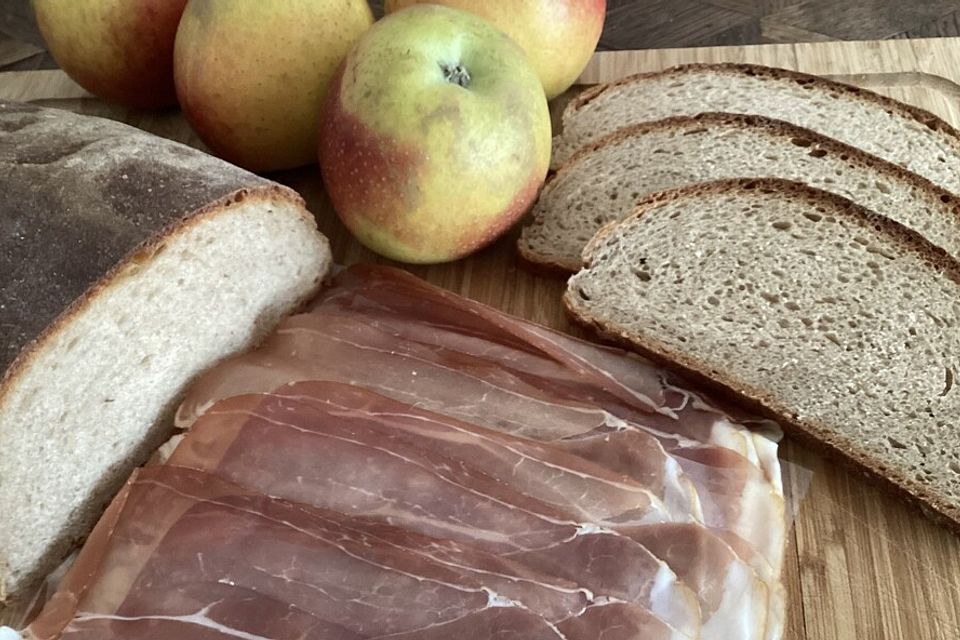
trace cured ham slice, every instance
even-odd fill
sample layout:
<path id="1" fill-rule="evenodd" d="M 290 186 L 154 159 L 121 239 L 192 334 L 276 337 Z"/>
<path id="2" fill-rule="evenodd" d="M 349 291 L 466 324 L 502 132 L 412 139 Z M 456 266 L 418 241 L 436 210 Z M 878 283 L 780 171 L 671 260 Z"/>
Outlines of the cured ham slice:
<path id="1" fill-rule="evenodd" d="M 27 632 L 30 638 L 327 638 L 440 638 L 457 630 L 465 638 L 513 637 L 578 640 L 599 637 L 589 621 L 577 621 L 588 608 L 583 590 L 532 571 L 520 563 L 405 530 L 264 496 L 191 469 L 158 465 L 136 473 L 100 523 L 54 600 Z M 635 624 L 646 619 L 653 638 L 696 637 L 679 635 L 641 608 L 626 603 L 610 614 Z M 571 627 L 569 632 L 558 632 L 558 624 Z"/>
<path id="2" fill-rule="evenodd" d="M 665 628 L 651 631 L 651 620 L 649 614 L 636 609 L 631 609 L 620 603 L 591 606 L 580 616 L 561 623 L 557 628 L 568 638 L 580 637 L 601 640 L 679 640 L 684 637 L 675 631 Z"/>
<path id="3" fill-rule="evenodd" d="M 579 437 L 589 433 L 631 429 L 643 431 L 645 454 L 662 462 L 662 501 L 686 501 L 691 512 L 696 509 L 692 493 L 698 493 L 701 500 L 715 506 L 710 526 L 726 531 L 731 540 L 742 539 L 758 551 L 747 559 L 772 576 L 781 562 L 783 527 L 770 527 L 771 518 L 745 519 L 740 516 L 752 512 L 740 504 L 747 495 L 759 495 L 765 490 L 770 504 L 763 510 L 783 513 L 783 497 L 776 486 L 759 475 L 759 484 L 746 493 L 731 480 L 757 477 L 758 466 L 731 450 L 734 456 L 714 456 L 729 463 L 712 471 L 703 464 L 702 444 L 666 431 L 673 422 L 704 423 L 717 417 L 694 408 L 693 395 L 669 409 L 685 416 L 681 421 L 660 414 L 639 412 L 617 404 L 618 400 L 595 388 L 584 382 L 576 400 L 563 396 L 561 378 L 568 374 L 544 375 L 535 385 L 528 372 L 522 374 L 499 359 L 491 360 L 495 348 L 484 354 L 465 352 L 441 346 L 453 339 L 441 329 L 432 333 L 439 345 L 403 339 L 403 334 L 383 330 L 377 322 L 359 316 L 323 315 L 319 311 L 290 318 L 255 351 L 239 357 L 202 378 L 182 405 L 181 420 L 184 425 L 216 399 L 244 393 L 267 392 L 292 381 L 318 379 L 363 384 L 383 394 L 451 416 L 534 439 L 549 440 Z M 693 448 L 700 459 L 688 463 L 698 473 L 683 479 L 662 444 L 683 464 L 686 459 L 684 451 Z M 644 423 L 629 422 L 606 411 L 608 406 L 587 401 L 603 399 Z M 734 469 L 733 460 L 743 468 L 740 473 Z M 697 492 L 688 488 L 692 480 Z"/>
<path id="4" fill-rule="evenodd" d="M 519 492 L 570 514 L 581 521 L 613 525 L 637 523 L 697 521 L 698 510 L 672 510 L 642 484 L 630 476 L 551 446 L 478 426 L 392 400 L 363 388 L 330 382 L 314 381 L 283 386 L 271 395 L 238 396 L 217 404 L 202 417 L 173 456 L 172 463 L 179 464 L 194 450 L 208 452 L 219 441 L 222 447 L 228 440 L 223 434 L 235 430 L 241 431 L 253 421 L 280 427 L 314 431 L 317 438 L 344 438 L 357 445 L 367 436 L 369 450 L 394 452 L 403 448 L 442 456 L 441 465 L 454 461 Z M 272 469 L 256 460 L 266 476 Z M 420 468 L 436 473 L 426 461 Z M 330 456 L 328 449 L 312 455 Z M 318 459 L 304 452 L 308 462 Z"/>
<path id="5" fill-rule="evenodd" d="M 522 563 L 540 572 L 577 583 L 590 592 L 592 600 L 613 600 L 642 605 L 677 630 L 693 636 L 699 624 L 699 610 L 692 593 L 645 547 L 611 529 L 618 522 L 666 521 L 662 511 L 650 518 L 649 494 L 624 478 L 577 458 L 535 443 L 439 417 L 364 390 L 333 383 L 306 382 L 285 387 L 280 394 L 229 398 L 213 407 L 196 423 L 168 463 L 202 469 L 249 489 L 350 514 L 374 517 L 435 537 L 448 538 Z"/>
<path id="6" fill-rule="evenodd" d="M 187 395 L 178 414 L 178 425 L 187 427 L 218 399 L 249 393 L 269 392 L 295 380 L 329 380 L 351 384 L 359 383 L 379 393 L 416 406 L 528 438 L 546 440 L 574 436 L 622 423 L 596 405 L 563 401 L 530 384 L 493 362 L 451 350 L 396 338 L 359 319 L 304 314 L 287 319 L 256 350 L 230 360 L 201 378 Z M 647 438 L 647 454 L 656 470 L 661 501 L 687 503 L 689 511 L 695 511 L 695 495 L 688 483 L 679 477 L 679 467 L 653 438 Z"/>
<path id="7" fill-rule="evenodd" d="M 431 285 L 404 271 L 373 265 L 356 265 L 339 275 L 336 287 L 324 291 L 313 306 L 314 310 L 351 309 L 381 319 L 386 315 L 413 318 L 426 327 L 452 329 L 461 335 L 466 332 L 532 353 L 545 354 L 580 375 L 573 389 L 583 389 L 583 379 L 592 378 L 605 389 L 631 406 L 644 408 L 671 418 L 679 418 L 678 411 L 685 411 L 684 420 L 676 420 L 668 432 L 735 449 L 763 466 L 771 482 L 778 486 L 781 481 L 774 440 L 734 426 L 726 412 L 679 385 L 671 376 L 647 362 L 620 350 L 596 345 L 502 313 L 490 307 Z M 779 427 L 771 422 L 757 419 L 733 408 L 734 414 L 779 436 Z"/>
<path id="8" fill-rule="evenodd" d="M 784 602 L 779 572 L 784 543 L 783 495 L 775 440 L 744 428 L 767 423 L 702 397 L 647 361 L 554 332 L 428 285 L 402 272 L 378 266 L 346 269 L 306 313 L 289 318 L 254 351 L 223 363 L 200 379 L 177 412 L 177 424 L 189 428 L 169 458 L 137 473 L 108 510 L 56 595 L 30 630 L 30 638 L 246 638 L 536 640 L 780 640 Z"/>

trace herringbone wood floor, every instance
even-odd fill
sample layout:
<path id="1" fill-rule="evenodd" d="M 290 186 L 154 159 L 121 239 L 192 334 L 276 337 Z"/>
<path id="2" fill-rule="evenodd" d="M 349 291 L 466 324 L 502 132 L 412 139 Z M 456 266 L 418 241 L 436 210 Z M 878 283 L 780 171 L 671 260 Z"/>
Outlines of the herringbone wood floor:
<path id="1" fill-rule="evenodd" d="M 851 40 L 960 35 L 960 0 L 609 0 L 606 27 L 600 43 L 600 49 L 626 49 L 826 40 Z M 28 0 L 0 0 L 0 70 L 51 68 L 56 64 L 42 49 L 42 43 L 33 24 Z M 377 13 L 382 11 L 382 0 L 370 0 Z"/>

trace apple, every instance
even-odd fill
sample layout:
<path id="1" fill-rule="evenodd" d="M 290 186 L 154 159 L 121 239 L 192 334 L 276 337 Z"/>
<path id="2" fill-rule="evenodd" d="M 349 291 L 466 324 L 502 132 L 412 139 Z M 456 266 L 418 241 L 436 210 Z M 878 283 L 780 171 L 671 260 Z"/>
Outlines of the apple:
<path id="1" fill-rule="evenodd" d="M 488 244 L 517 221 L 534 202 L 549 166 L 551 134 L 548 106 L 538 78 L 522 50 L 507 35 L 473 14 L 436 5 L 420 5 L 389 15 L 374 26 L 347 55 L 329 94 L 320 131 L 320 164 L 325 186 L 338 215 L 360 242 L 384 256 L 411 263 L 437 263 L 458 259 Z"/>
<path id="2" fill-rule="evenodd" d="M 105 99 L 133 107 L 152 108 L 173 105 L 176 101 L 173 78 L 173 47 L 178 24 L 187 0 L 33 0 L 33 7 L 41 34 L 58 65 L 74 80 L 89 92 Z"/>
<path id="3" fill-rule="evenodd" d="M 429 2 L 465 10 L 480 16 L 502 29 L 524 48 L 540 78 L 548 98 L 552 99 L 562 93 L 574 83 L 589 61 L 598 43 L 603 27 L 606 9 L 606 0 L 386 0 L 385 10 L 390 13 L 415 4 Z"/>
<path id="4" fill-rule="evenodd" d="M 185 116 L 205 144 L 218 156 L 256 172 L 292 168 L 316 162 L 319 120 L 326 93 L 337 68 L 353 44 L 374 22 L 367 0 L 189 0 L 175 40 L 174 71 L 177 93 Z"/>

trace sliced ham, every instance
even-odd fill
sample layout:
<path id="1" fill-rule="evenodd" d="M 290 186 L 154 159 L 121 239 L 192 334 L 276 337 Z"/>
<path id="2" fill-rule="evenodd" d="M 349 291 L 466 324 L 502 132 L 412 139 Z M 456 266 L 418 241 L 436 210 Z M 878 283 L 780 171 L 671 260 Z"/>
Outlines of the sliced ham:
<path id="1" fill-rule="evenodd" d="M 326 290 L 318 298 L 313 310 L 334 308 L 358 310 L 371 316 L 383 318 L 384 314 L 415 319 L 427 326 L 451 329 L 460 334 L 468 331 L 489 341 L 492 337 L 501 343 L 532 353 L 544 354 L 580 374 L 580 389 L 584 379 L 591 378 L 628 405 L 675 418 L 683 411 L 685 419 L 676 421 L 668 432 L 735 449 L 763 467 L 770 481 L 780 487 L 781 478 L 776 456 L 776 441 L 781 431 L 776 424 L 747 415 L 733 407 L 723 409 L 681 386 L 673 377 L 646 361 L 620 350 L 596 345 L 498 311 L 490 307 L 434 286 L 404 271 L 381 266 L 360 264 L 345 271 L 337 278 L 337 286 Z M 775 435 L 774 439 L 732 425 L 729 413 Z"/>
<path id="2" fill-rule="evenodd" d="M 325 315 L 318 311 L 289 318 L 256 350 L 232 360 L 202 378 L 185 399 L 179 417 L 185 427 L 216 399 L 244 393 L 267 392 L 292 381 L 318 379 L 362 384 L 385 395 L 461 419 L 522 436 L 549 441 L 620 430 L 642 431 L 644 451 L 662 463 L 661 501 L 686 501 L 691 512 L 697 507 L 688 483 L 692 481 L 700 500 L 715 506 L 710 526 L 725 532 L 732 541 L 743 540 L 757 552 L 745 558 L 768 575 L 778 575 L 784 527 L 770 527 L 772 520 L 761 514 L 755 519 L 740 517 L 757 511 L 741 502 L 748 496 L 767 494 L 767 503 L 759 509 L 765 513 L 783 511 L 783 497 L 778 485 L 767 481 L 759 467 L 730 447 L 708 444 L 666 431 L 675 423 L 698 424 L 713 435 L 717 424 L 734 429 L 725 416 L 698 408 L 702 402 L 693 395 L 675 398 L 668 411 L 683 416 L 678 420 L 659 413 L 643 412 L 618 404 L 619 400 L 583 381 L 583 391 L 564 393 L 563 372 L 538 378 L 507 363 L 495 344 L 488 352 L 472 342 L 463 351 L 443 346 L 454 341 L 446 329 L 434 329 L 435 344 L 405 339 L 404 335 L 360 315 Z M 725 465 L 712 470 L 703 465 L 703 449 L 723 449 L 713 458 L 725 460 Z M 668 453 L 698 472 L 682 478 Z M 609 413 L 610 406 L 645 422 L 636 423 Z M 745 489 L 732 481 L 759 478 Z M 528 360 L 518 352 L 513 353 L 511 361 Z M 698 458 L 690 462 L 684 452 L 690 449 Z M 732 469 L 733 460 L 743 468 L 740 473 Z M 603 398 L 609 405 L 593 404 Z"/>
<path id="3" fill-rule="evenodd" d="M 27 632 L 33 638 L 375 638 L 408 633 L 410 638 L 431 637 L 440 629 L 466 628 L 467 620 L 494 630 L 503 637 L 591 637 L 559 635 L 555 623 L 575 620 L 586 608 L 577 588 L 558 590 L 554 579 L 539 575 L 519 563 L 387 525 L 349 518 L 345 515 L 263 496 L 194 470 L 171 466 L 156 466 L 140 471 L 127 485 L 85 547 L 56 598 Z M 517 610 L 517 615 L 501 614 L 496 609 Z M 488 637 L 469 633 L 468 638 Z"/>
<path id="4" fill-rule="evenodd" d="M 643 359 L 557 333 L 439 289 L 391 268 L 361 266 L 346 270 L 306 313 L 288 319 L 254 351 L 224 363 L 200 379 L 177 412 L 177 424 L 190 428 L 168 461 L 139 471 L 110 507 L 52 601 L 30 631 L 29 638 L 272 638 L 528 640 L 780 640 L 783 628 L 783 591 L 779 573 L 784 543 L 783 494 L 774 438 L 744 428 L 744 423 L 775 433 L 767 423 L 706 399 Z"/>
<path id="5" fill-rule="evenodd" d="M 447 538 L 521 562 L 541 573 L 556 576 L 589 590 L 592 599 L 614 600 L 641 605 L 681 632 L 692 636 L 699 625 L 699 610 L 692 593 L 677 581 L 671 570 L 640 544 L 613 531 L 614 522 L 665 522 L 663 511 L 650 518 L 651 504 L 642 488 L 629 486 L 629 480 L 563 452 L 437 416 L 364 390 L 333 383 L 307 382 L 285 387 L 280 394 L 236 397 L 220 402 L 199 419 L 168 463 L 205 470 L 242 486 L 274 496 L 357 515 L 376 518 L 435 537 Z"/>

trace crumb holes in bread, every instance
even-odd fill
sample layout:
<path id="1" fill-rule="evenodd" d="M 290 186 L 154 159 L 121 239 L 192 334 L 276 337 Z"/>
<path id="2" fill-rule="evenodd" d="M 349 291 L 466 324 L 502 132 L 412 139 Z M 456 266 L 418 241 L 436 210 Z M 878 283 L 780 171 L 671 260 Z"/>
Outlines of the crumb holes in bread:
<path id="1" fill-rule="evenodd" d="M 903 450 L 909 448 L 905 444 L 901 442 L 892 436 L 888 436 L 887 440 L 891 448 Z"/>
<path id="2" fill-rule="evenodd" d="M 645 267 L 634 267 L 632 270 L 633 274 L 642 282 L 649 282 L 653 279 L 650 273 Z"/>
<path id="3" fill-rule="evenodd" d="M 947 195 L 948 194 L 944 194 L 940 196 L 941 203 L 942 202 L 946 204 L 946 203 L 950 203 L 952 199 L 951 196 Z"/>
<path id="4" fill-rule="evenodd" d="M 782 231 L 786 231 L 790 230 L 792 225 L 789 221 L 775 221 L 770 225 L 775 229 Z"/>
<path id="5" fill-rule="evenodd" d="M 804 217 L 811 221 L 815 223 L 822 222 L 823 216 L 816 213 L 808 212 L 804 212 Z"/>
<path id="6" fill-rule="evenodd" d="M 827 153 L 824 149 L 816 148 L 809 151 L 809 156 L 816 158 L 826 157 Z"/>
<path id="7" fill-rule="evenodd" d="M 799 137 L 795 137 L 791 139 L 791 143 L 797 146 L 804 147 L 809 147 L 812 145 L 812 141 L 806 138 Z"/>
<path id="8" fill-rule="evenodd" d="M 942 397 L 947 395 L 951 390 L 954 384 L 954 373 L 950 367 L 945 367 L 945 379 L 944 388 L 940 395 Z"/>

